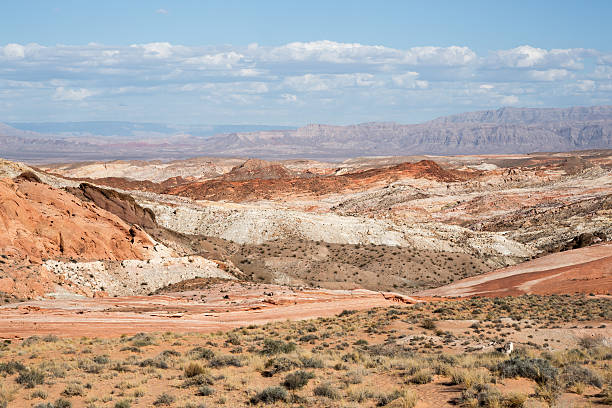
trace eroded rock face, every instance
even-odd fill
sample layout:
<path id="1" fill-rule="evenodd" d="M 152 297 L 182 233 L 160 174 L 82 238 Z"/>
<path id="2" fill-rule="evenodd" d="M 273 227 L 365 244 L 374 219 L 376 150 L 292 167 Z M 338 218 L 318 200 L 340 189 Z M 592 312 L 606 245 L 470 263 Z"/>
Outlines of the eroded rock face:
<path id="1" fill-rule="evenodd" d="M 152 247 L 153 244 L 144 232 L 137 231 L 133 237 L 130 233 L 130 226 L 114 215 L 89 203 L 85 203 L 73 195 L 40 183 L 24 180 L 14 181 L 3 178 L 0 182 L 0 223 L 3 227 L 0 231 L 0 251 L 13 257 L 37 260 L 52 258 L 72 258 L 84 260 L 99 260 L 144 259 L 148 251 L 145 247 Z"/>
<path id="2" fill-rule="evenodd" d="M 130 195 L 118 192 L 114 190 L 104 189 L 87 183 L 83 183 L 79 185 L 78 189 L 70 188 L 68 190 L 77 196 L 82 197 L 94 203 L 99 207 L 114 214 L 129 224 L 135 224 L 145 228 L 156 227 L 155 215 L 150 209 L 141 207 Z"/>
<path id="3" fill-rule="evenodd" d="M 139 229 L 135 229 L 116 216 L 92 204 L 84 202 L 67 192 L 36 181 L 31 181 L 26 177 L 19 177 L 14 180 L 6 178 L 0 180 L 0 292 L 19 297 L 35 297 L 51 291 L 55 285 L 62 282 L 64 278 L 51 274 L 40 266 L 45 259 L 58 259 L 66 261 L 88 261 L 99 260 L 118 261 L 128 259 L 144 260 L 150 257 L 154 244 L 146 233 Z"/>

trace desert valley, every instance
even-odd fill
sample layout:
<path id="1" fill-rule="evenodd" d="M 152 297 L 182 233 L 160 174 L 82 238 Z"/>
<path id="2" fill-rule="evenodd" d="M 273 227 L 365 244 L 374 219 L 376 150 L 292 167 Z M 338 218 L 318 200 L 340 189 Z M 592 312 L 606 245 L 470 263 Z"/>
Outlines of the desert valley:
<path id="1" fill-rule="evenodd" d="M 5 340 L 0 356 L 4 401 L 20 401 L 18 406 L 201 406 L 267 404 L 298 406 L 547 406 L 597 406 L 610 404 L 612 247 L 612 149 L 591 149 L 559 152 L 447 155 L 368 156 L 343 159 L 299 158 L 268 160 L 245 157 L 203 157 L 179 160 L 82 161 L 53 164 L 0 161 L 0 295 L 0 334 Z M 609 127 L 596 140 L 610 140 Z M 511 343 L 511 354 L 501 351 Z"/>
<path id="2" fill-rule="evenodd" d="M 612 41 L 612 3 L 608 0 L 469 1 L 275 0 L 106 0 L 102 2 L 65 0 L 0 0 L 0 408 L 452 408 L 612 408 Z"/>

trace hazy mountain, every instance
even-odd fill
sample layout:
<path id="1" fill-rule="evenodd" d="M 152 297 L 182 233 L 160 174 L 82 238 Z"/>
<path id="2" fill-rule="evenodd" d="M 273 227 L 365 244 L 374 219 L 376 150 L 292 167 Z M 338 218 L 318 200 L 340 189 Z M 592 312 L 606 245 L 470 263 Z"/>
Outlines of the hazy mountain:
<path id="1" fill-rule="evenodd" d="M 266 128 L 243 132 L 244 125 L 236 126 L 240 131 L 209 136 L 205 128 L 193 129 L 151 124 L 136 124 L 125 122 L 86 122 L 74 124 L 15 124 L 19 129 L 0 124 L 0 156 L 12 159 L 35 161 L 59 161 L 127 159 L 175 159 L 204 155 L 256 157 L 261 158 L 288 158 L 293 157 L 339 159 L 357 156 L 428 154 L 525 153 L 540 151 L 562 151 L 607 148 L 612 148 L 612 106 L 596 106 L 559 109 L 504 108 L 498 110 L 473 112 L 439 118 L 425 123 L 408 125 L 385 122 L 376 122 L 345 126 L 320 125 L 315 124 L 295 129 L 270 130 Z M 209 130 L 233 128 L 226 125 Z"/>
<path id="2" fill-rule="evenodd" d="M 292 127 L 264 125 L 229 125 L 225 124 L 217 125 L 174 125 L 154 123 L 139 123 L 119 121 L 86 121 L 84 122 L 11 122 L 6 124 L 20 130 L 48 134 L 52 134 L 68 136 L 91 136 L 140 137 L 144 134 L 157 134 L 161 135 L 184 134 L 203 137 L 224 133 L 259 131 L 275 129 L 295 129 Z"/>
<path id="3" fill-rule="evenodd" d="M 607 121 L 612 120 L 612 106 L 594 106 L 592 107 L 550 108 L 542 108 L 534 109 L 505 107 L 496 110 L 478 111 L 465 113 L 443 117 L 434 120 L 428 123 L 442 124 L 455 123 L 484 123 L 507 124 L 525 124 L 559 122 L 577 122 Z"/>
<path id="4" fill-rule="evenodd" d="M 493 111 L 473 112 L 441 118 L 421 124 L 405 125 L 394 123 L 378 122 L 347 126 L 309 125 L 293 131 L 257 132 L 217 135 L 203 142 L 206 149 L 217 153 L 263 157 L 284 157 L 300 156 L 330 158 L 337 158 L 364 155 L 458 154 L 487 153 L 525 153 L 539 151 L 562 151 L 605 148 L 612 148 L 612 106 L 559 109 L 504 108 Z"/>

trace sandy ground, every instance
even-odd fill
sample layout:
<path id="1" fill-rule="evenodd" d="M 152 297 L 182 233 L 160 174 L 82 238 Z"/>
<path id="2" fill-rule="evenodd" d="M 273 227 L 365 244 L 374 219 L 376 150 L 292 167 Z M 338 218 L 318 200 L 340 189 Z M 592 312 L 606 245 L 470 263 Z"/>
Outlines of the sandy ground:
<path id="1" fill-rule="evenodd" d="M 473 295 L 500 296 L 527 294 L 557 294 L 578 292 L 585 293 L 612 294 L 612 242 L 592 246 L 549 255 L 517 265 L 459 281 L 439 288 L 423 291 L 418 295 L 435 296 L 469 296 Z"/>
<path id="2" fill-rule="evenodd" d="M 31 301 L 0 307 L 0 338 L 16 338 L 34 335 L 54 334 L 60 336 L 90 336 L 105 337 L 142 332 L 168 331 L 189 332 L 211 332 L 249 325 L 290 319 L 297 320 L 335 315 L 346 309 L 356 310 L 402 303 L 412 303 L 417 299 L 402 297 L 395 294 L 362 290 L 298 290 L 272 285 L 243 286 L 231 283 L 222 283 L 205 290 L 144 297 L 138 296 L 105 298 L 49 299 Z"/>

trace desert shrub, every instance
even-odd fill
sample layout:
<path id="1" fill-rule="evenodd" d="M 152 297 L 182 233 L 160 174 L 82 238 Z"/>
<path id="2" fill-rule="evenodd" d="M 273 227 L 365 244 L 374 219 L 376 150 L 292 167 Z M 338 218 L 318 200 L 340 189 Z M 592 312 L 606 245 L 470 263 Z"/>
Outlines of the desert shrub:
<path id="1" fill-rule="evenodd" d="M 108 364 L 110 361 L 110 357 L 106 355 L 98 355 L 93 358 L 93 361 L 98 364 Z"/>
<path id="2" fill-rule="evenodd" d="M 399 397 L 390 402 L 387 406 L 391 408 L 411 408 L 415 407 L 418 401 L 418 396 L 414 390 L 401 390 Z"/>
<path id="3" fill-rule="evenodd" d="M 285 357 L 275 357 L 266 361 L 265 366 L 266 370 L 261 374 L 266 377 L 270 377 L 278 373 L 283 372 L 289 371 L 300 366 L 300 363 L 296 360 Z"/>
<path id="4" fill-rule="evenodd" d="M 313 334 L 306 334 L 308 335 L 301 336 L 299 339 L 299 341 L 304 343 L 307 342 L 313 341 L 319 339 L 319 338 L 317 335 Z"/>
<path id="5" fill-rule="evenodd" d="M 397 390 L 387 394 L 380 394 L 377 399 L 377 406 L 386 406 L 392 402 L 393 401 L 401 397 L 402 395 L 403 394 L 399 391 Z"/>
<path id="6" fill-rule="evenodd" d="M 49 334 L 42 338 L 42 341 L 49 343 L 53 343 L 59 341 L 59 337 L 55 335 L 51 334 Z"/>
<path id="7" fill-rule="evenodd" d="M 265 339 L 261 352 L 261 354 L 267 355 L 282 354 L 290 353 L 295 351 L 296 347 L 295 343 L 289 342 L 285 342 L 281 340 Z"/>
<path id="8" fill-rule="evenodd" d="M 214 381 L 211 375 L 207 374 L 201 374 L 190 378 L 188 378 L 182 383 L 180 387 L 183 388 L 188 388 L 192 386 L 213 385 Z"/>
<path id="9" fill-rule="evenodd" d="M 358 312 L 355 310 L 344 310 L 337 316 L 340 317 L 344 317 L 352 315 Z"/>
<path id="10" fill-rule="evenodd" d="M 522 408 L 527 400 L 527 396 L 525 394 L 517 393 L 510 393 L 503 396 L 503 408 Z"/>
<path id="11" fill-rule="evenodd" d="M 116 402 L 114 406 L 114 408 L 131 408 L 131 401 L 129 400 L 121 400 L 123 401 Z"/>
<path id="12" fill-rule="evenodd" d="M 175 400 L 174 396 L 164 392 L 164 393 L 160 394 L 153 403 L 153 404 L 157 406 L 160 405 L 164 405 L 168 406 L 172 404 Z"/>
<path id="13" fill-rule="evenodd" d="M 330 383 L 323 383 L 315 387 L 313 392 L 315 396 L 319 396 L 326 397 L 332 399 L 340 399 L 340 394 L 338 390 Z"/>
<path id="14" fill-rule="evenodd" d="M 534 395 L 538 398 L 546 402 L 549 406 L 553 406 L 560 396 L 562 392 L 561 388 L 558 382 L 554 381 L 553 382 L 545 383 L 537 385 Z"/>
<path id="15" fill-rule="evenodd" d="M 26 388 L 33 388 L 37 385 L 40 385 L 44 383 L 45 375 L 42 371 L 35 369 L 27 369 L 20 371 L 20 375 L 16 378 L 16 382 L 22 385 Z"/>
<path id="16" fill-rule="evenodd" d="M 213 394 L 215 390 L 208 385 L 202 385 L 202 386 L 198 388 L 198 390 L 197 395 L 202 396 L 209 396 Z"/>
<path id="17" fill-rule="evenodd" d="M 155 338 L 153 335 L 145 333 L 139 333 L 129 338 L 129 340 L 132 344 L 132 346 L 137 347 L 142 347 L 152 345 L 155 343 Z"/>
<path id="18" fill-rule="evenodd" d="M 324 364 L 322 360 L 319 358 L 314 357 L 310 357 L 300 356 L 300 361 L 302 365 L 302 367 L 307 368 L 324 368 Z"/>
<path id="19" fill-rule="evenodd" d="M 220 355 L 216 356 L 209 360 L 209 365 L 214 368 L 223 367 L 228 366 L 241 367 L 243 364 L 241 359 L 235 356 L 227 355 Z"/>
<path id="20" fill-rule="evenodd" d="M 484 385 L 480 384 L 463 391 L 459 401 L 460 404 L 465 407 L 511 408 L 522 408 L 527 398 L 524 394 L 512 393 L 505 395 L 495 388 L 486 384 Z"/>
<path id="21" fill-rule="evenodd" d="M 149 358 L 142 361 L 138 364 L 141 367 L 153 367 L 161 369 L 168 369 L 169 367 L 168 363 L 163 359 L 158 357 L 154 358 Z"/>
<path id="22" fill-rule="evenodd" d="M 209 360 L 213 358 L 215 354 L 212 350 L 199 346 L 198 346 L 189 351 L 189 356 L 193 359 L 204 359 Z"/>
<path id="23" fill-rule="evenodd" d="M 32 399 L 37 398 L 43 399 L 47 399 L 48 395 L 47 394 L 44 390 L 36 390 L 32 392 L 31 397 Z"/>
<path id="24" fill-rule="evenodd" d="M 42 340 L 41 339 L 39 336 L 33 335 L 35 336 L 31 336 L 23 340 L 21 344 L 23 347 L 27 347 L 38 343 Z"/>
<path id="25" fill-rule="evenodd" d="M 299 369 L 298 371 L 291 373 L 286 376 L 282 385 L 286 387 L 287 389 L 292 390 L 298 389 L 303 387 L 307 384 L 309 380 L 316 376 L 311 372 L 304 371 Z"/>
<path id="26" fill-rule="evenodd" d="M 548 360 L 533 358 L 524 358 L 518 357 L 500 362 L 496 367 L 496 369 L 502 377 L 506 378 L 521 377 L 533 380 L 538 384 L 542 384 L 551 383 L 557 381 L 558 373 L 558 369 L 550 364 Z"/>
<path id="27" fill-rule="evenodd" d="M 344 377 L 343 381 L 347 384 L 359 384 L 363 382 L 363 376 L 361 372 L 359 371 L 349 371 Z"/>
<path id="28" fill-rule="evenodd" d="M 57 400 L 52 404 L 50 403 L 41 403 L 34 406 L 33 408 L 70 408 L 72 407 L 72 403 L 65 399 L 61 398 Z"/>
<path id="29" fill-rule="evenodd" d="M 578 340 L 578 344 L 581 348 L 589 350 L 603 345 L 604 343 L 605 337 L 602 335 L 587 335 L 580 337 Z"/>
<path id="30" fill-rule="evenodd" d="M 9 403 L 13 401 L 17 392 L 17 388 L 12 388 L 6 387 L 2 384 L 0 382 L 0 408 L 7 408 Z"/>
<path id="31" fill-rule="evenodd" d="M 82 386 L 78 384 L 68 384 L 61 394 L 63 396 L 70 397 L 79 396 L 83 396 L 84 392 Z"/>
<path id="32" fill-rule="evenodd" d="M 170 349 L 168 349 L 163 351 L 159 354 L 159 358 L 178 357 L 182 356 L 181 355 L 181 353 L 177 351 Z"/>
<path id="33" fill-rule="evenodd" d="M 598 401 L 606 405 L 612 405 L 612 387 L 608 386 L 607 388 L 603 390 L 600 394 L 600 398 L 602 398 Z"/>
<path id="34" fill-rule="evenodd" d="M 489 372 L 485 370 L 477 370 L 460 368 L 456 368 L 451 370 L 450 374 L 451 380 L 451 384 L 458 385 L 462 385 L 468 389 L 477 386 L 483 386 L 491 381 L 491 377 Z"/>
<path id="35" fill-rule="evenodd" d="M 252 404 L 256 404 L 260 402 L 267 403 L 273 403 L 279 401 L 287 402 L 289 398 L 287 391 L 283 388 L 278 386 L 272 386 L 267 388 L 266 388 L 251 398 L 250 401 Z"/>
<path id="36" fill-rule="evenodd" d="M 560 378 L 561 383 L 565 385 L 565 387 L 571 387 L 579 383 L 591 385 L 596 387 L 601 388 L 603 383 L 601 377 L 586 367 L 581 366 L 577 365 L 571 365 L 564 368 Z"/>
<path id="37" fill-rule="evenodd" d="M 476 385 L 476 386 L 468 388 L 462 392 L 459 402 L 462 406 L 469 407 L 480 407 L 478 406 L 489 407 L 493 406 L 497 407 L 501 406 L 500 399 L 501 401 L 501 393 L 494 388 L 487 385 Z"/>
<path id="38" fill-rule="evenodd" d="M 190 378 L 197 376 L 204 373 L 205 371 L 204 367 L 197 363 L 189 363 L 184 369 L 184 373 L 185 377 Z"/>
<path id="39" fill-rule="evenodd" d="M 18 361 L 10 360 L 12 361 L 4 362 L 0 362 L 0 373 L 5 373 L 11 375 L 15 373 L 15 372 L 19 372 L 24 370 L 27 368 L 20 362 L 16 362 Z"/>
<path id="40" fill-rule="evenodd" d="M 98 364 L 92 361 L 84 360 L 80 360 L 77 367 L 87 373 L 94 374 L 98 374 L 102 372 L 104 368 L 104 366 L 100 364 Z"/>
<path id="41" fill-rule="evenodd" d="M 437 326 L 435 321 L 427 318 L 426 320 L 425 318 L 421 324 L 421 327 L 428 330 L 435 330 Z"/>
<path id="42" fill-rule="evenodd" d="M 420 370 L 410 377 L 409 382 L 415 384 L 425 384 L 429 383 L 433 381 L 433 377 L 431 372 L 432 371 L 424 369 L 426 370 Z"/>

